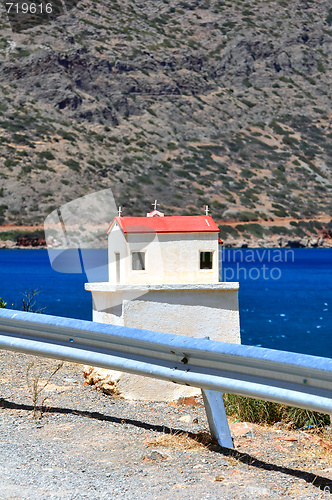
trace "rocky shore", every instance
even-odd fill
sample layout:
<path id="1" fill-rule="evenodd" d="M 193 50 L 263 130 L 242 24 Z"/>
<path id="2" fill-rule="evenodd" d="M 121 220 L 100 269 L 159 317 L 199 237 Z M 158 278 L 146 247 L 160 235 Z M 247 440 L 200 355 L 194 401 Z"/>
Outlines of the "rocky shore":
<path id="1" fill-rule="evenodd" d="M 271 222 L 266 222 L 260 221 L 260 225 L 254 222 L 241 222 L 218 221 L 224 248 L 332 248 L 332 231 L 331 224 L 332 222 L 329 217 L 322 223 L 321 228 L 312 231 L 308 230 L 308 224 L 315 223 L 315 219 L 308 219 L 302 222 L 307 225 L 306 231 L 302 231 L 301 235 L 292 232 L 294 220 L 290 221 L 283 219 L 273 221 L 275 233 L 271 228 Z M 16 249 L 47 248 L 43 227 L 42 225 L 34 226 L 25 226 L 5 225 L 0 227 L 0 249 Z M 48 244 L 55 248 L 62 244 L 50 237 Z M 100 248 L 107 248 L 107 241 L 99 239 Z M 257 234 L 249 231 L 254 227 Z M 238 226 L 241 225 L 241 233 Z"/>
<path id="2" fill-rule="evenodd" d="M 224 240 L 223 244 L 224 248 L 332 248 L 332 238 L 314 237 L 291 237 L 276 235 L 277 236 L 265 239 L 261 239 L 253 237 L 248 238 L 244 237 L 236 238 L 230 237 Z M 46 241 L 41 238 L 21 238 L 16 241 L 8 240 L 4 241 L 0 239 L 0 249 L 22 249 L 47 248 Z"/>
<path id="3" fill-rule="evenodd" d="M 232 237 L 227 238 L 224 242 L 224 247 L 227 248 L 332 248 L 332 238 L 327 238 L 310 236 L 304 237 L 291 237 L 276 235 L 277 236 L 265 239 L 253 238 L 255 237 L 248 238 L 242 237 L 236 239 Z"/>
<path id="4" fill-rule="evenodd" d="M 2 241 L 0 238 L 0 249 L 23 249 L 42 248 L 46 248 L 46 241 L 42 239 L 35 239 L 23 238 L 17 241 L 8 240 Z"/>

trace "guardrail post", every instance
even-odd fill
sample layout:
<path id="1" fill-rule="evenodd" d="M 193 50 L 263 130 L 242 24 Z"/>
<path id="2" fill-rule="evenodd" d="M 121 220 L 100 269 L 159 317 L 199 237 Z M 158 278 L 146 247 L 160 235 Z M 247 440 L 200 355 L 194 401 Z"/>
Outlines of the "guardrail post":
<path id="1" fill-rule="evenodd" d="M 222 393 L 217 391 L 201 389 L 206 412 L 211 434 L 218 442 L 220 446 L 233 449 L 234 447 L 230 432 L 222 395 Z"/>

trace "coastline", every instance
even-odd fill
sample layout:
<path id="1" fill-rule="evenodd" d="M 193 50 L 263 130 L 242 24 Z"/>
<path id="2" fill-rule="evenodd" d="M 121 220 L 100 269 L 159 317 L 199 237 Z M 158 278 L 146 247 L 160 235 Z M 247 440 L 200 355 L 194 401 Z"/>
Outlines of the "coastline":
<path id="1" fill-rule="evenodd" d="M 317 236 L 293 237 L 282 235 L 274 235 L 271 237 L 262 239 L 253 237 L 249 238 L 241 237 L 236 239 L 234 238 L 228 238 L 224 240 L 223 248 L 332 248 L 332 238 L 325 238 Z"/>
<path id="2" fill-rule="evenodd" d="M 281 235 L 275 235 L 271 237 L 264 239 L 252 237 L 241 237 L 237 238 L 231 237 L 224 239 L 223 244 L 223 248 L 307 248 L 332 248 L 332 238 L 325 238 L 317 236 L 296 237 L 292 237 Z M 48 247 L 45 240 L 41 238 L 25 238 L 18 241 L 10 240 L 11 239 L 3 240 L 1 238 L 1 232 L 0 234 L 0 249 L 19 249 L 23 250 L 36 249 L 47 249 Z M 106 244 L 105 247 L 100 247 L 107 249 Z"/>
<path id="3" fill-rule="evenodd" d="M 237 240 L 231 239 L 224 240 L 223 244 L 223 248 L 235 249 L 248 248 L 309 248 L 307 249 L 316 248 L 320 248 L 324 249 L 332 248 L 332 239 L 328 240 L 317 238 L 296 238 L 292 239 L 278 236 L 280 237 L 273 239 L 251 239 L 241 238 Z M 14 241 L 10 240 L 6 240 L 4 241 L 0 239 L 0 250 L 5 249 L 17 250 L 46 249 L 48 248 L 46 242 L 41 244 L 35 245 L 27 244 L 21 245 Z M 106 246 L 102 248 L 106 248 Z"/>
<path id="4" fill-rule="evenodd" d="M 259 234 L 250 234 L 249 229 L 257 223 L 251 222 L 241 222 L 243 233 L 233 232 L 229 235 L 226 228 L 238 228 L 240 223 L 225 221 L 217 221 L 221 231 L 221 236 L 224 248 L 332 248 L 332 230 L 326 229 L 311 233 L 304 233 L 300 235 L 290 233 L 288 229 L 292 227 L 282 226 L 285 233 L 279 232 L 265 235 Z M 26 249 L 47 248 L 47 244 L 45 238 L 43 225 L 30 226 L 24 225 L 25 226 L 11 225 L 0 225 L 0 249 Z M 266 230 L 270 225 L 270 220 L 266 225 L 261 222 L 260 227 Z M 107 248 L 107 243 L 105 239 L 105 244 L 100 248 Z M 274 227 L 278 227 L 276 220 Z M 277 221 L 280 223 L 286 221 Z"/>
<path id="5" fill-rule="evenodd" d="M 19 249 L 23 250 L 36 249 L 45 249 L 47 248 L 46 241 L 44 244 L 38 245 L 20 245 L 15 241 L 10 240 L 6 240 L 4 241 L 0 239 L 0 250 L 3 249 Z"/>

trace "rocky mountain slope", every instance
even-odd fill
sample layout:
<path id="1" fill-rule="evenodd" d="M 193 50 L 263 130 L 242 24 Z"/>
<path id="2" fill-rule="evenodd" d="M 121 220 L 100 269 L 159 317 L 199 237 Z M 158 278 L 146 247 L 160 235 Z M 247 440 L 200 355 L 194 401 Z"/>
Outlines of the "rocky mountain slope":
<path id="1" fill-rule="evenodd" d="M 224 0 L 158 0 L 153 2 L 140 0 L 82 0 L 73 8 L 50 23 L 14 33 L 4 10 L 0 13 L 0 224 L 40 224 L 53 209 L 84 194 L 111 187 L 125 215 L 144 214 L 157 197 L 165 214 L 198 214 L 207 203 L 215 220 L 254 221 L 252 232 L 265 236 L 264 220 L 290 218 L 296 221 L 282 233 L 301 236 L 331 230 L 332 226 L 321 222 L 299 226 L 298 219 L 330 218 L 331 212 L 332 146 L 331 97 L 332 53 L 332 8 L 329 0 Z M 243 231 L 230 226 L 228 233 Z"/>

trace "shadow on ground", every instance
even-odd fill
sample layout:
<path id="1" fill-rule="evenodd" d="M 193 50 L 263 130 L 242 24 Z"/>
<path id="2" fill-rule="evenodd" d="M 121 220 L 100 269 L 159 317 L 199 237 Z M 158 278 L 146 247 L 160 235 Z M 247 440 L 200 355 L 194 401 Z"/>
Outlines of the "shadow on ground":
<path id="1" fill-rule="evenodd" d="M 330 479 L 311 473 L 304 471 L 281 466 L 258 459 L 249 454 L 222 447 L 210 440 L 206 446 L 210 450 L 235 459 L 249 466 L 269 471 L 277 472 L 303 480 L 315 486 L 326 493 L 332 493 L 332 482 Z M 42 413 L 70 414 L 113 423 L 130 425 L 152 431 L 167 434 L 185 434 L 198 442 L 202 442 L 202 433 L 196 433 L 184 432 L 183 430 L 160 425 L 155 425 L 136 420 L 126 418 L 122 419 L 118 417 L 103 414 L 99 412 L 93 412 L 70 409 L 71 408 L 50 407 L 45 408 L 41 408 Z M 19 410 L 33 411 L 34 407 L 32 405 L 13 403 L 0 397 L 0 408 L 5 408 Z"/>

